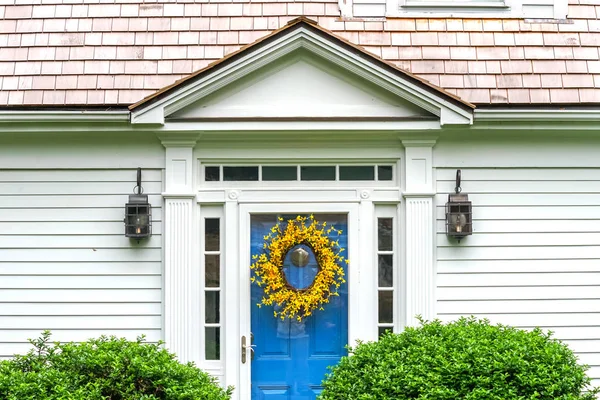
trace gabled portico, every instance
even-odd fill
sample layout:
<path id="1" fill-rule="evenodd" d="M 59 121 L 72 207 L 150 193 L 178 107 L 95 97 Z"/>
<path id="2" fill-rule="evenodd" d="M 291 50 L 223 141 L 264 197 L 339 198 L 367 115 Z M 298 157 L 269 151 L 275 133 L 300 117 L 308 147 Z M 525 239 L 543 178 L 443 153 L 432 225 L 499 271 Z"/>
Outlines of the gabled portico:
<path id="1" fill-rule="evenodd" d="M 338 305 L 347 323 L 339 333 L 340 346 L 377 338 L 378 329 L 396 329 L 413 324 L 415 315 L 434 317 L 434 228 L 432 148 L 441 129 L 447 126 L 469 126 L 473 119 L 473 106 L 333 35 L 306 18 L 298 18 L 274 33 L 130 107 L 132 126 L 156 131 L 166 148 L 165 234 L 165 338 L 168 346 L 184 361 L 194 361 L 237 388 L 236 399 L 249 400 L 259 385 L 264 396 L 296 390 L 290 382 L 254 382 L 248 347 L 241 351 L 241 340 L 249 346 L 251 333 L 258 334 L 250 289 L 250 232 L 259 232 L 256 217 L 314 214 L 344 225 L 350 263 L 348 270 L 347 303 Z M 382 254 L 391 257 L 394 276 L 389 287 L 378 288 L 377 259 Z M 208 257 L 220 254 L 218 286 L 207 287 Z M 387 225 L 394 244 L 389 250 L 378 249 L 375 243 L 383 222 Z M 207 226 L 217 226 L 221 245 L 215 250 L 206 248 Z M 389 297 L 392 319 L 386 323 L 377 318 L 378 303 Z M 205 294 L 217 292 L 216 314 L 209 317 Z M 278 168 L 290 172 L 286 178 L 267 178 L 266 172 Z M 362 175 L 352 176 L 355 167 L 362 168 Z M 308 171 L 325 174 L 308 179 Z M 319 322 L 310 323 L 311 329 L 319 329 Z M 243 175 L 225 175 L 234 170 Z M 218 350 L 208 348 L 208 339 Z M 265 354 L 257 349 L 259 360 Z"/>

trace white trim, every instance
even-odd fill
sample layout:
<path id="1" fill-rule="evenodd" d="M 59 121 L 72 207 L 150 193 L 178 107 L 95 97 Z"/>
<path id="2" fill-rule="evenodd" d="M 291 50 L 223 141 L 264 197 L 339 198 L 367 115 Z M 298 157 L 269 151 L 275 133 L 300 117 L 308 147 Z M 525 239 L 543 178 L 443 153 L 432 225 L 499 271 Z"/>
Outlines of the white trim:
<path id="1" fill-rule="evenodd" d="M 600 121 L 600 108 L 592 109 L 563 109 L 565 108 L 531 110 L 525 109 L 515 109 L 508 108 L 504 109 L 474 109 L 474 118 L 475 122 L 544 122 L 550 121 L 567 122 L 596 122 Z"/>
<path id="2" fill-rule="evenodd" d="M 364 55 L 351 52 L 330 39 L 301 26 L 262 46 L 227 64 L 217 68 L 205 76 L 174 89 L 172 93 L 149 104 L 142 105 L 132 111 L 132 124 L 164 124 L 166 117 L 233 82 L 298 49 L 302 48 L 320 56 L 344 69 L 357 75 L 377 86 L 402 98 L 440 117 L 440 124 L 455 124 L 468 125 L 472 123 L 472 111 L 451 102 L 443 94 L 425 90 L 419 85 L 368 60 Z M 263 129 L 266 123 L 262 122 Z M 289 129 L 284 125 L 283 129 Z"/>
<path id="3" fill-rule="evenodd" d="M 375 279 L 374 287 L 376 303 L 372 313 L 375 315 L 375 330 L 381 325 L 388 325 L 385 323 L 380 323 L 378 317 L 379 268 L 378 261 L 379 254 L 390 254 L 393 258 L 393 276 L 391 288 L 384 288 L 393 291 L 393 332 L 399 332 L 405 325 L 406 299 L 405 280 L 402 259 L 400 235 L 401 229 L 399 218 L 399 205 L 387 204 L 380 204 L 375 206 L 373 222 L 372 221 L 373 233 L 371 240 L 373 248 L 372 255 L 372 259 L 374 263 Z M 391 218 L 393 222 L 393 246 L 391 251 L 380 251 L 378 247 L 378 240 L 379 236 L 378 227 L 378 222 L 379 218 Z"/>
<path id="4" fill-rule="evenodd" d="M 348 214 L 348 257 L 350 264 L 348 271 L 348 344 L 353 345 L 360 339 L 367 339 L 363 337 L 365 321 L 370 315 L 363 315 L 366 310 L 361 304 L 364 300 L 362 296 L 351 295 L 359 292 L 364 288 L 365 282 L 364 277 L 373 273 L 359 262 L 355 263 L 351 260 L 362 260 L 361 252 L 365 251 L 359 241 L 359 204 L 334 202 L 309 204 L 288 202 L 273 204 L 242 204 L 239 208 L 240 227 L 239 234 L 239 262 L 234 268 L 228 263 L 226 268 L 234 271 L 227 271 L 233 276 L 237 277 L 236 291 L 228 290 L 227 295 L 239 294 L 238 305 L 240 324 L 238 334 L 228 333 L 228 344 L 234 345 L 240 373 L 238 382 L 232 400 L 246 400 L 250 398 L 251 371 L 251 363 L 241 364 L 239 343 L 242 335 L 250 336 L 250 315 L 251 309 L 250 300 L 250 258 L 249 249 L 250 215 L 257 213 L 271 214 L 278 213 L 325 213 Z M 230 374 L 229 365 L 225 373 Z M 228 384 L 234 384 L 227 378 Z"/>
<path id="5" fill-rule="evenodd" d="M 388 0 L 386 4 L 386 17 L 447 18 L 522 18 L 522 0 L 507 0 L 485 1 L 468 0 L 458 1 L 428 0 Z"/>
<path id="6" fill-rule="evenodd" d="M 433 148 L 436 144 L 436 140 L 402 140 L 405 149 L 406 191 L 403 195 L 406 199 L 405 204 L 405 235 L 406 241 L 405 254 L 405 276 L 406 326 L 413 326 L 417 324 L 415 316 L 420 315 L 427 320 L 435 318 L 435 275 L 434 240 L 435 236 L 434 203 L 435 183 L 433 176 Z"/>
<path id="7" fill-rule="evenodd" d="M 219 360 L 207 360 L 205 349 L 206 338 L 205 329 L 206 328 L 205 307 L 200 307 L 200 329 L 198 337 L 200 341 L 200 366 L 205 370 L 216 376 L 222 381 L 224 377 L 224 345 L 225 331 L 224 316 L 225 288 L 224 276 L 225 234 L 224 211 L 222 205 L 204 205 L 200 207 L 198 224 L 200 241 L 199 242 L 200 249 L 199 254 L 200 278 L 200 290 L 198 301 L 201 304 L 205 304 L 206 282 L 206 267 L 205 256 L 211 254 L 218 254 L 220 257 L 220 278 L 218 288 L 213 287 L 207 291 L 220 291 L 219 308 L 220 319 L 218 323 L 209 325 L 220 327 L 220 354 L 221 356 Z M 205 220 L 208 218 L 214 218 L 219 219 L 219 242 L 220 246 L 218 251 L 207 251 L 205 237 Z"/>
<path id="8" fill-rule="evenodd" d="M 199 276 L 197 242 L 197 234 L 194 228 L 194 217 L 197 206 L 189 199 L 166 199 L 164 203 L 164 229 L 163 233 L 165 238 L 164 257 L 165 270 L 164 275 L 164 298 L 165 344 L 171 351 L 175 353 L 181 362 L 199 362 L 199 341 L 198 334 L 200 327 Z"/>
<path id="9" fill-rule="evenodd" d="M 194 361 L 197 365 L 201 360 L 200 339 L 199 332 L 203 325 L 201 320 L 200 303 L 202 292 L 200 285 L 200 263 L 198 217 L 198 205 L 194 202 L 193 161 L 193 148 L 195 144 L 195 139 L 188 134 L 169 138 L 162 137 L 162 142 L 165 147 L 165 179 L 163 232 L 164 240 L 164 326 L 165 344 L 183 362 Z"/>
<path id="10" fill-rule="evenodd" d="M 415 318 L 418 314 L 427 320 L 435 319 L 435 277 L 434 240 L 435 236 L 434 223 L 434 207 L 432 198 L 407 198 L 406 203 L 406 223 L 405 227 L 406 239 L 406 326 L 412 326 L 419 325 Z"/>
<path id="11" fill-rule="evenodd" d="M 245 322 L 242 318 L 240 303 L 242 297 L 240 293 L 244 288 L 240 288 L 240 263 L 239 258 L 241 250 L 244 246 L 243 238 L 240 227 L 240 208 L 235 196 L 228 196 L 225 205 L 225 235 L 224 272 L 223 276 L 224 288 L 224 309 L 223 322 L 225 329 L 221 339 L 223 348 L 225 377 L 225 386 L 233 386 L 237 389 L 233 393 L 231 400 L 250 399 L 250 394 L 244 392 L 239 379 L 245 379 L 245 373 L 241 364 L 241 336 L 249 334 L 249 328 L 246 328 Z M 250 302 L 248 296 L 248 307 Z"/>
<path id="12" fill-rule="evenodd" d="M 365 191 L 361 196 L 365 198 L 359 203 L 359 222 L 360 252 L 359 260 L 360 268 L 364 273 L 361 277 L 360 288 L 353 293 L 360 293 L 360 305 L 361 309 L 358 311 L 362 322 L 359 326 L 361 330 L 360 336 L 362 340 L 371 341 L 377 340 L 378 316 L 377 301 L 378 297 L 377 288 L 377 263 L 374 262 L 373 254 L 377 254 L 373 239 L 376 235 L 377 231 L 373 229 L 376 224 L 375 208 L 369 191 Z"/>
<path id="13" fill-rule="evenodd" d="M 9 123 L 20 122 L 31 122 L 33 121 L 37 123 L 48 122 L 130 122 L 130 112 L 127 110 L 101 111 L 81 110 L 0 110 L 0 123 L 9 122 Z"/>
<path id="14" fill-rule="evenodd" d="M 206 133 L 211 132 L 229 132 L 233 133 L 250 132 L 322 132 L 357 132 L 361 131 L 378 132 L 396 132 L 400 131 L 405 132 L 439 131 L 441 127 L 440 120 L 417 120 L 361 121 L 240 121 L 228 121 L 224 120 L 220 122 L 198 122 L 194 121 L 186 122 L 179 122 L 169 121 L 163 126 L 156 129 L 162 132 L 183 131 L 196 131 L 201 130 Z"/>

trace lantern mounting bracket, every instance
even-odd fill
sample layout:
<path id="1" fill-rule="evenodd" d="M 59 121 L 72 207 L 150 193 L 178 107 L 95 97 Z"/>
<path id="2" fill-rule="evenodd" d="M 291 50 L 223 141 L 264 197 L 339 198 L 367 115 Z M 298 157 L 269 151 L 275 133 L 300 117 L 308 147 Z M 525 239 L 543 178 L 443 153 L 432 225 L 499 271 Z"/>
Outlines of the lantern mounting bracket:
<path id="1" fill-rule="evenodd" d="M 455 185 L 455 193 L 458 194 L 462 192 L 461 183 L 461 170 L 459 169 L 458 168 L 456 172 Z"/>
<path id="2" fill-rule="evenodd" d="M 133 190 L 134 194 L 138 194 L 138 195 L 143 193 L 143 188 L 141 184 L 142 176 L 142 172 L 141 167 L 138 167 L 137 170 L 137 184 L 134 188 Z"/>

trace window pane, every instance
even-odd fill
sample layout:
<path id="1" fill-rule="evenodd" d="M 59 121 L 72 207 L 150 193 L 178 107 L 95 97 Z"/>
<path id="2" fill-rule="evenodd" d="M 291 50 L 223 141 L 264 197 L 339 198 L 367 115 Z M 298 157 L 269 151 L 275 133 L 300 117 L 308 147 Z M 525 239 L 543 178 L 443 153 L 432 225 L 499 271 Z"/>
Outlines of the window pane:
<path id="1" fill-rule="evenodd" d="M 205 251 L 220 251 L 220 229 L 219 218 L 205 218 Z"/>
<path id="2" fill-rule="evenodd" d="M 335 166 L 301 166 L 301 180 L 308 181 L 333 181 L 336 179 L 336 175 Z"/>
<path id="3" fill-rule="evenodd" d="M 378 166 L 378 180 L 381 181 L 391 181 L 393 178 L 393 167 L 391 166 Z"/>
<path id="4" fill-rule="evenodd" d="M 224 181 L 258 181 L 258 166 L 251 167 L 223 167 L 223 175 Z"/>
<path id="5" fill-rule="evenodd" d="M 214 166 L 208 167 L 209 166 L 205 167 L 205 181 L 219 181 L 220 179 L 220 170 L 218 166 Z"/>
<path id="6" fill-rule="evenodd" d="M 220 283 L 220 255 L 205 255 L 205 287 L 219 287 Z"/>
<path id="7" fill-rule="evenodd" d="M 206 360 L 220 360 L 220 327 L 205 327 L 205 356 Z"/>
<path id="8" fill-rule="evenodd" d="M 393 323 L 393 291 L 379 291 L 379 323 Z"/>
<path id="9" fill-rule="evenodd" d="M 378 218 L 378 251 L 393 251 L 393 218 Z"/>
<path id="10" fill-rule="evenodd" d="M 375 179 L 374 166 L 339 166 L 340 180 L 343 181 L 347 181 L 358 180 L 371 181 Z"/>
<path id="11" fill-rule="evenodd" d="M 378 255 L 378 287 L 393 287 L 393 255 Z"/>
<path id="12" fill-rule="evenodd" d="M 297 180 L 297 166 L 263 166 L 262 169 L 262 181 L 293 181 Z"/>
<path id="13" fill-rule="evenodd" d="M 219 291 L 206 291 L 205 294 L 205 323 L 219 323 L 220 316 L 219 313 Z"/>
<path id="14" fill-rule="evenodd" d="M 380 337 L 385 334 L 385 333 L 389 331 L 389 332 L 393 332 L 393 328 L 391 327 L 379 327 L 378 329 L 379 337 Z"/>

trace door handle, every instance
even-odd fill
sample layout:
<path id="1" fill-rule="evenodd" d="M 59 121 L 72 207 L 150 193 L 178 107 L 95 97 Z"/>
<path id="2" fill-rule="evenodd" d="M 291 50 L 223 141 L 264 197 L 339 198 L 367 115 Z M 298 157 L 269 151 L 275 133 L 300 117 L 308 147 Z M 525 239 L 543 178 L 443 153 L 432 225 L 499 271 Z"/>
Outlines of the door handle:
<path id="1" fill-rule="evenodd" d="M 247 360 L 247 354 L 249 350 L 252 361 L 254 358 L 254 349 L 255 345 L 251 344 L 247 344 L 247 341 L 246 336 L 242 336 L 241 341 L 241 360 L 243 364 L 245 364 Z M 250 338 L 253 338 L 252 334 Z"/>

